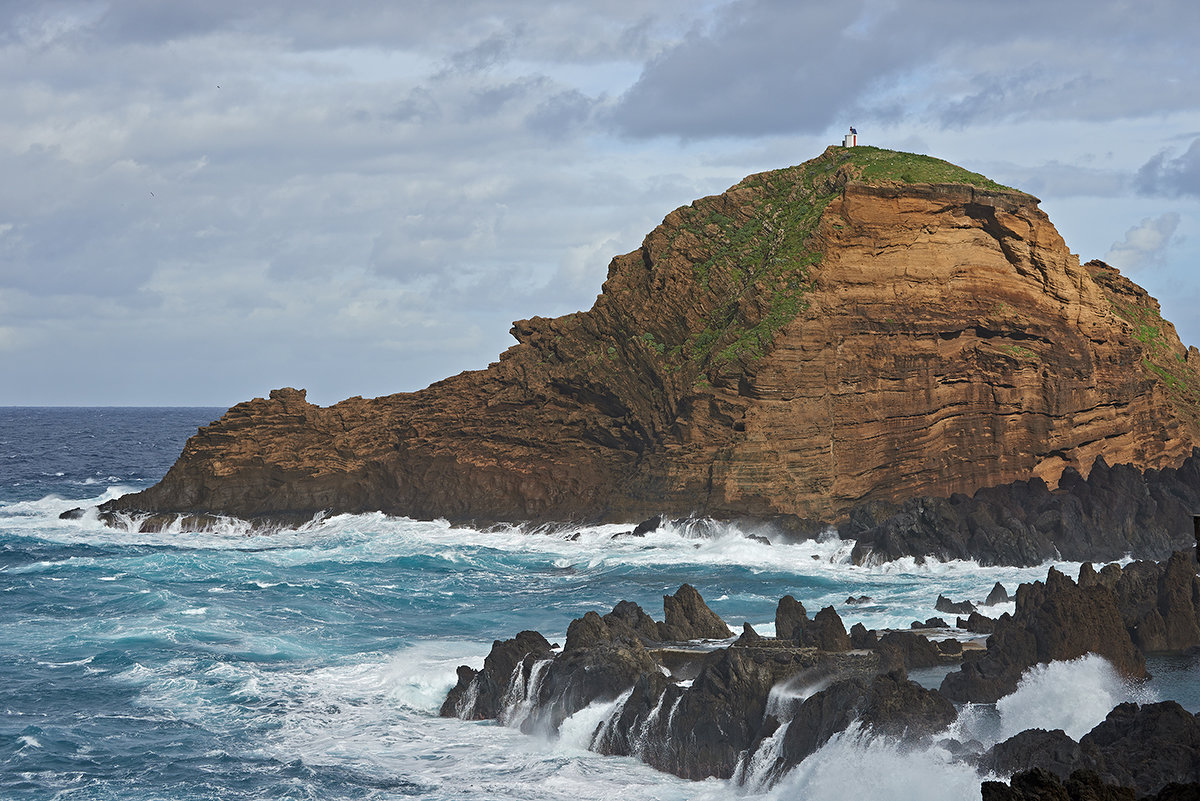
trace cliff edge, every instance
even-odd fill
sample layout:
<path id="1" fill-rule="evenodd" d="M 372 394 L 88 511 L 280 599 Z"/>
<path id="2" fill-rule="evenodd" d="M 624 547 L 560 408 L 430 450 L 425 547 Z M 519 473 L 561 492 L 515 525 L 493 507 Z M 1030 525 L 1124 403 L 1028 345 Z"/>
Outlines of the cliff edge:
<path id="1" fill-rule="evenodd" d="M 917 495 L 945 496 L 1036 476 L 1053 488 L 1068 466 L 1085 475 L 1097 458 L 1151 469 L 1179 464 L 1200 441 L 1200 351 L 1185 348 L 1153 298 L 1101 261 L 1079 264 L 1034 198 L 933 158 L 871 148 L 831 148 L 808 163 L 748 177 L 727 191 L 675 210 L 633 252 L 614 258 L 601 294 L 588 312 L 514 322 L 515 344 L 484 370 L 461 373 L 420 391 L 317 407 L 292 388 L 240 404 L 189 439 L 179 459 L 157 486 L 105 503 L 103 512 L 219 513 L 254 519 L 292 519 L 321 512 L 372 512 L 457 521 L 631 521 L 654 515 L 779 516 L 836 521 L 858 504 L 894 504 Z"/>

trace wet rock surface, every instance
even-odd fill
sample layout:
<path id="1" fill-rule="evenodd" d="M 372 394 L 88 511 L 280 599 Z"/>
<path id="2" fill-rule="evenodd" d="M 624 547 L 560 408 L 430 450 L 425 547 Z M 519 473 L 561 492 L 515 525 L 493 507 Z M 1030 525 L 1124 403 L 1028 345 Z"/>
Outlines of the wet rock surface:
<path id="1" fill-rule="evenodd" d="M 1149 559 L 1165 559 L 1171 552 L 1193 546 L 1191 515 L 1200 508 L 1200 449 L 1196 449 L 1176 468 L 1143 471 L 1126 463 L 1112 467 L 1102 458 L 1097 458 L 1085 480 L 1073 467 L 1064 471 L 1055 490 L 1037 478 L 981 489 L 972 496 L 926 497 L 910 499 L 893 513 L 876 516 L 869 509 L 851 517 L 853 523 L 839 527 L 842 537 L 856 539 L 855 560 L 891 560 L 906 556 L 931 556 L 940 560 L 973 559 L 988 565 L 1035 565 L 1054 559 L 1073 561 L 1119 560 L 1130 554 Z M 989 594 L 988 604 L 998 602 Z"/>
<path id="2" fill-rule="evenodd" d="M 761 788 L 769 786 L 839 733 L 855 725 L 866 736 L 900 737 L 911 746 L 942 736 L 946 748 L 985 774 L 1012 776 L 1011 782 L 985 782 L 984 798 L 1126 799 L 1185 798 L 1200 783 L 1200 719 L 1173 702 L 1120 705 L 1077 742 L 1061 731 L 1025 730 L 981 753 L 982 746 L 945 739 L 945 730 L 956 718 L 954 702 L 991 702 L 1013 690 L 1023 671 L 1033 665 L 1098 652 L 1128 677 L 1144 676 L 1145 660 L 1132 634 L 1156 613 L 1161 620 L 1162 641 L 1178 651 L 1192 646 L 1200 590 L 1194 562 L 1182 553 L 1165 562 L 1082 567 L 1078 583 L 1051 568 L 1045 580 L 1018 587 L 1014 614 L 1000 617 L 983 653 L 965 650 L 958 640 L 933 641 L 914 631 L 874 632 L 857 622 L 848 633 L 832 606 L 810 618 L 800 600 L 785 595 L 776 606 L 776 637 L 764 637 L 746 623 L 735 642 L 729 629 L 689 584 L 663 599 L 668 621 L 657 622 L 635 604 L 623 601 L 603 616 L 593 611 L 571 622 L 561 651 L 533 631 L 494 644 L 481 670 L 463 666 L 440 714 L 468 719 L 495 719 L 525 731 L 553 735 L 569 716 L 601 703 L 604 717 L 587 736 L 590 749 L 605 754 L 631 756 L 685 778 L 729 778 Z M 939 692 L 909 680 L 906 670 L 958 664 L 959 669 L 946 675 Z M 670 639 L 674 633 L 697 634 L 686 642 Z"/>
<path id="3" fill-rule="evenodd" d="M 1001 774 L 1016 773 L 1010 787 L 984 787 L 984 798 L 1079 798 L 1102 797 L 1148 798 L 1167 793 L 1167 797 L 1200 797 L 1200 719 L 1174 702 L 1141 705 L 1126 703 L 1115 707 L 1108 716 L 1077 743 L 1061 731 L 1048 732 L 1037 730 L 1023 732 L 991 748 L 980 760 L 980 767 Z M 1087 796 L 1088 788 L 1108 795 Z M 1190 785 L 1191 796 L 1183 795 L 1189 789 L 1180 785 Z"/>

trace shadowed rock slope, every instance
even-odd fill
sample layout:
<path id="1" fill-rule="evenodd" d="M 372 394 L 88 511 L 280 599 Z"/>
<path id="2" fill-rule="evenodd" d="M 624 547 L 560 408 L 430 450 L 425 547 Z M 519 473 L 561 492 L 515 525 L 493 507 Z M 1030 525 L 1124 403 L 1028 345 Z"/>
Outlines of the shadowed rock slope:
<path id="1" fill-rule="evenodd" d="M 841 520 L 854 505 L 898 503 L 913 496 L 945 496 L 1036 476 L 1053 489 L 1066 467 L 1086 474 L 1097 457 L 1144 468 L 1177 466 L 1200 440 L 1200 351 L 1186 349 L 1145 292 L 1100 261 L 1080 265 L 1032 197 L 935 159 L 872 148 L 831 148 L 811 162 L 749 177 L 727 191 L 672 211 L 635 251 L 613 259 L 601 294 L 588 312 L 515 322 L 516 344 L 485 370 L 462 373 L 417 392 L 345 401 L 324 409 L 306 402 L 303 390 L 284 389 L 236 406 L 190 439 L 176 464 L 156 487 L 106 503 L 104 512 L 225 513 L 251 519 L 292 519 L 322 511 L 370 511 L 461 521 L 637 520 L 658 513 Z"/>

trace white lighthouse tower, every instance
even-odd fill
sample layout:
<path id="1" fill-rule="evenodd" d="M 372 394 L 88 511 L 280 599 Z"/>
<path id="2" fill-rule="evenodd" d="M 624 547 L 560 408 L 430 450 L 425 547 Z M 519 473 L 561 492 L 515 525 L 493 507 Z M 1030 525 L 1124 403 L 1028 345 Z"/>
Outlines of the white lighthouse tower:
<path id="1" fill-rule="evenodd" d="M 843 140 L 843 147 L 853 147 L 857 145 L 857 132 L 855 128 L 851 126 L 848 133 Z"/>

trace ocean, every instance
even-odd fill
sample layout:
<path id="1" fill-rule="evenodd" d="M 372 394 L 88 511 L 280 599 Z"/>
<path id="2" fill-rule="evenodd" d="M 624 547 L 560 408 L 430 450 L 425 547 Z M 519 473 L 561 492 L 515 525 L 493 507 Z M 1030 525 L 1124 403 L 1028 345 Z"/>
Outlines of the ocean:
<path id="1" fill-rule="evenodd" d="M 561 643 L 571 619 L 631 599 L 661 620 L 663 596 L 690 582 L 736 631 L 746 622 L 771 635 L 777 599 L 791 593 L 812 612 L 832 603 L 849 625 L 901 628 L 933 616 L 937 594 L 981 601 L 997 580 L 1014 592 L 1017 583 L 1045 578 L 1046 568 L 982 568 L 970 562 L 855 566 L 848 561 L 852 543 L 829 536 L 796 544 L 764 545 L 731 526 L 665 527 L 643 538 L 613 537 L 630 526 L 564 527 L 531 533 L 509 528 L 483 531 L 378 515 L 332 516 L 277 533 L 262 534 L 233 519 L 214 531 L 143 534 L 107 527 L 93 517 L 61 521 L 58 514 L 149 486 L 163 475 L 196 428 L 220 416 L 222 409 L 2 408 L 0 417 L 0 799 L 430 799 L 723 799 L 743 797 L 825 799 L 977 798 L 980 777 L 937 745 L 915 750 L 852 730 L 838 736 L 776 785 L 684 781 L 627 758 L 602 757 L 585 750 L 602 708 L 581 711 L 557 739 L 525 735 L 495 723 L 438 718 L 437 711 L 460 663 L 479 668 L 493 641 L 532 628 Z M 1120 701 L 1174 698 L 1200 712 L 1200 669 L 1194 659 L 1152 660 L 1153 682 L 1127 686 L 1097 657 L 1032 670 L 1017 692 L 995 705 L 963 709 L 955 734 L 993 741 L 1029 727 L 1061 728 L 1078 738 Z M 845 598 L 866 594 L 872 602 L 850 607 Z M 1057 565 L 1074 577 L 1078 564 Z"/>

